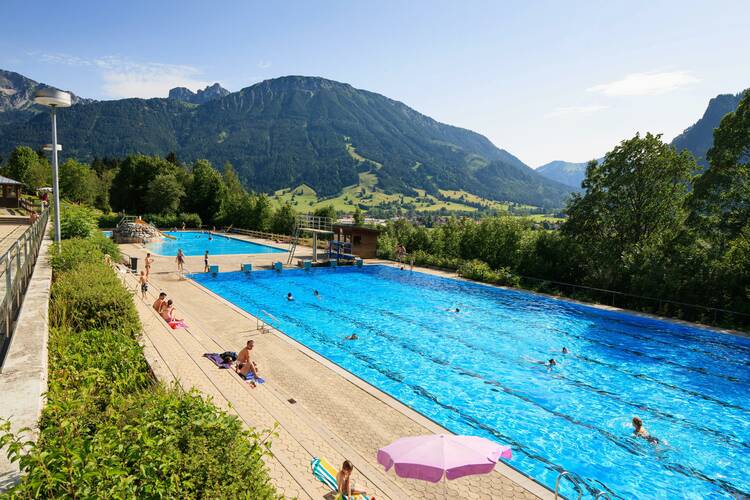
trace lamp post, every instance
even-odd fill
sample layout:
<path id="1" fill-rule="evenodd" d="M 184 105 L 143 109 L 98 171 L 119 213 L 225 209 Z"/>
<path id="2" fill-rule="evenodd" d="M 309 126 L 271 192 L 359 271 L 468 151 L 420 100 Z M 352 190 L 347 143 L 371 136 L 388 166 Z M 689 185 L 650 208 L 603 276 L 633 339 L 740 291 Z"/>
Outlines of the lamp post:
<path id="1" fill-rule="evenodd" d="M 71 97 L 68 93 L 49 87 L 36 90 L 34 97 L 34 101 L 38 104 L 51 107 L 52 143 L 51 147 L 53 163 L 52 167 L 53 179 L 54 224 L 54 238 L 57 245 L 58 253 L 60 250 L 60 242 L 61 238 L 60 223 L 59 194 L 58 169 L 58 153 L 57 136 L 56 109 L 59 107 L 67 107 L 71 106 Z"/>

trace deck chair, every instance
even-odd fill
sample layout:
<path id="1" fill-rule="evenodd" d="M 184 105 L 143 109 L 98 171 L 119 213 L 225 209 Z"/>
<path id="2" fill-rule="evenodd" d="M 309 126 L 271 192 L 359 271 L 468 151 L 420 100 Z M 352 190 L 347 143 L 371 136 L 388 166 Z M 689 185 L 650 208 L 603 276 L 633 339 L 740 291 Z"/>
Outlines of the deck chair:
<path id="1" fill-rule="evenodd" d="M 334 494 L 336 499 L 351 500 L 370 500 L 369 496 L 362 494 L 358 494 L 354 495 L 350 498 L 343 495 L 338 495 L 338 485 L 336 479 L 338 472 L 332 465 L 322 458 L 314 457 L 311 461 L 311 469 L 313 476 L 331 490 Z"/>

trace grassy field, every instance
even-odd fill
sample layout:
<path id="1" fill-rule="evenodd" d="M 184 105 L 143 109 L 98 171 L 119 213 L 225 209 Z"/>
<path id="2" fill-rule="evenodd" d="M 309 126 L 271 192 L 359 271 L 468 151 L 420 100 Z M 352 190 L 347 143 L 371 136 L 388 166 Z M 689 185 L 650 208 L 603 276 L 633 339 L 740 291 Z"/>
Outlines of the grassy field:
<path id="1" fill-rule="evenodd" d="M 369 171 L 360 173 L 358 183 L 344 188 L 338 196 L 321 199 L 312 188 L 304 184 L 293 188 L 287 188 L 276 191 L 271 197 L 273 203 L 278 206 L 288 202 L 298 211 L 305 212 L 329 206 L 340 212 L 353 212 L 358 205 L 364 212 L 373 207 L 383 207 L 393 203 L 405 208 L 411 208 L 419 212 L 437 212 L 443 210 L 451 212 L 475 212 L 479 209 L 493 209 L 499 212 L 510 212 L 511 203 L 486 199 L 464 191 L 448 190 L 440 190 L 440 199 L 421 190 L 415 190 L 418 196 L 410 196 L 386 193 L 377 187 L 378 181 L 374 172 L 382 167 L 380 163 L 361 156 L 353 145 L 347 143 L 347 150 L 351 157 L 369 167 Z M 531 210 L 536 207 L 517 205 L 513 205 L 513 209 Z M 419 168 L 418 164 L 413 168 Z"/>

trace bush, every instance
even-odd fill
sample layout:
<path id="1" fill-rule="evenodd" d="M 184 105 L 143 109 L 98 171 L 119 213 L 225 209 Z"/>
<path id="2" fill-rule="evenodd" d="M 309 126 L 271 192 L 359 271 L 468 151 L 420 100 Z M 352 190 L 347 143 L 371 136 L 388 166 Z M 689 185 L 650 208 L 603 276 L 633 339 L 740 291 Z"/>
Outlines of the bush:
<path id="1" fill-rule="evenodd" d="M 122 214 L 116 213 L 108 213 L 104 214 L 101 214 L 98 219 L 98 227 L 104 229 L 113 228 L 120 222 L 123 217 Z"/>
<path id="2" fill-rule="evenodd" d="M 176 387 L 167 389 L 153 379 L 135 334 L 141 328 L 131 296 L 112 270 L 100 261 L 103 254 L 96 240 L 71 239 L 62 242 L 62 257 L 53 261 L 55 274 L 51 302 L 49 352 L 49 389 L 39 425 L 39 435 L 36 443 L 9 432 L 10 423 L 0 421 L 0 448 L 7 448 L 9 458 L 19 464 L 24 477 L 5 494 L 12 498 L 278 498 L 264 465 L 263 457 L 270 454 L 269 430 L 259 434 L 245 430 L 237 418 L 226 414 L 194 392 L 186 393 Z"/>
<path id="3" fill-rule="evenodd" d="M 97 231 L 97 223 L 99 216 L 97 211 L 85 206 L 66 203 L 61 203 L 61 209 L 60 226 L 62 239 L 76 238 L 87 238 L 92 235 Z"/>
<path id="4" fill-rule="evenodd" d="M 90 262 L 81 264 L 57 276 L 51 290 L 50 313 L 50 323 L 54 326 L 69 326 L 76 331 L 94 328 L 106 328 L 121 329 L 135 336 L 140 327 L 131 294 L 122 284 L 111 268 L 102 262 Z"/>
<path id="5" fill-rule="evenodd" d="M 416 250 L 412 255 L 414 258 L 414 263 L 417 265 L 428 266 L 446 269 L 455 270 L 461 266 L 463 262 L 461 258 L 444 257 L 427 253 L 421 250 Z"/>
<path id="6" fill-rule="evenodd" d="M 159 228 L 166 229 L 177 228 L 181 228 L 183 223 L 189 228 L 196 228 L 201 226 L 202 222 L 200 216 L 194 213 L 181 213 L 179 214 L 147 214 L 142 217 L 144 220 Z"/>
<path id="7" fill-rule="evenodd" d="M 511 272 L 508 268 L 501 268 L 497 270 L 493 270 L 488 264 L 482 261 L 474 259 L 466 262 L 461 265 L 458 270 L 458 274 L 465 278 L 499 285 L 519 287 L 520 283 L 519 277 Z"/>
<path id="8" fill-rule="evenodd" d="M 85 239 L 79 238 L 74 238 L 61 241 L 61 249 L 58 253 L 56 244 L 54 244 L 51 252 L 50 263 L 54 272 L 61 272 L 71 270 L 84 263 L 97 262 L 103 262 L 105 254 L 109 255 L 114 262 L 118 262 L 121 257 L 119 249 L 113 241 L 97 231 L 90 237 Z"/>

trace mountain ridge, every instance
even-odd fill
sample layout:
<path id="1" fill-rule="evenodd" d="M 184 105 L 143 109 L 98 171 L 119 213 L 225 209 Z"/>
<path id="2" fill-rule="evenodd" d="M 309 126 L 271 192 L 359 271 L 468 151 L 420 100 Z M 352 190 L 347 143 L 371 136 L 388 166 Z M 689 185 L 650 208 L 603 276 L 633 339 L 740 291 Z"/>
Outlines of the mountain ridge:
<path id="1" fill-rule="evenodd" d="M 570 190 L 564 185 L 545 179 L 508 152 L 497 147 L 481 134 L 438 122 L 399 102 L 369 91 L 357 89 L 348 84 L 317 77 L 289 76 L 264 81 L 199 105 L 176 99 L 161 98 L 102 101 L 70 108 L 59 115 L 59 135 L 67 155 L 84 160 L 105 156 L 122 156 L 133 153 L 166 155 L 173 150 L 185 162 L 204 157 L 218 166 L 231 162 L 247 187 L 260 191 L 269 192 L 306 183 L 322 195 L 333 195 L 358 182 L 360 172 L 370 172 L 377 177 L 377 188 L 387 192 L 414 193 L 415 188 L 436 194 L 441 189 L 463 190 L 490 199 L 550 207 L 560 207 Z M 48 123 L 36 116 L 27 121 L 0 128 L 0 155 L 5 156 L 15 145 L 24 144 L 38 148 L 39 137 L 47 131 Z"/>
<path id="2" fill-rule="evenodd" d="M 22 121 L 44 110 L 44 106 L 37 105 L 33 100 L 34 93 L 37 89 L 47 87 L 58 88 L 38 82 L 16 72 L 0 69 L 0 124 Z M 70 91 L 72 105 L 95 102 L 91 99 L 81 98 Z"/>

